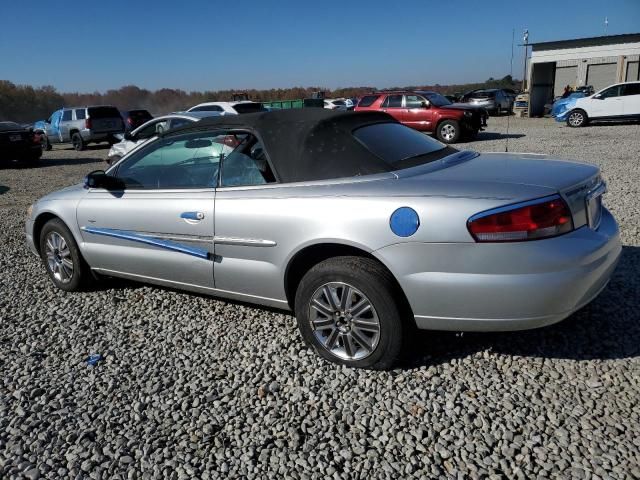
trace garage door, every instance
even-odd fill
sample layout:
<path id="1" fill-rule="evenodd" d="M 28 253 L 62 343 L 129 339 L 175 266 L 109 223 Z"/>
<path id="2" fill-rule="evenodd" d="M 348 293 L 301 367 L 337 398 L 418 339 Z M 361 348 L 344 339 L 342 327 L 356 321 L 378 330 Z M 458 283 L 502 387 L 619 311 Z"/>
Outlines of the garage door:
<path id="1" fill-rule="evenodd" d="M 577 77 L 577 66 L 569 66 L 567 67 L 556 67 L 555 77 L 554 84 L 554 96 L 559 96 L 563 94 L 564 89 L 568 84 L 572 87 L 576 87 Z"/>
<path id="2" fill-rule="evenodd" d="M 617 63 L 609 63 L 607 64 L 600 64 L 588 65 L 587 76 L 587 84 L 593 86 L 596 92 L 612 84 L 616 83 L 616 79 Z"/>
<path id="3" fill-rule="evenodd" d="M 640 62 L 636 61 L 632 61 L 627 63 L 627 69 L 626 74 L 625 81 L 636 81 L 640 79 L 639 76 L 639 66 Z"/>

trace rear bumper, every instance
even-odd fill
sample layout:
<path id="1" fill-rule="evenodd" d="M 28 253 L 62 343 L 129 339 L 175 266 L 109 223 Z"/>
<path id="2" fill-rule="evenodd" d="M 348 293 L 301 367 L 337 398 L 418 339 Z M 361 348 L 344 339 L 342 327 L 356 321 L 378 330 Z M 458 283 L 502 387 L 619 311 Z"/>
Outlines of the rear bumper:
<path id="1" fill-rule="evenodd" d="M 123 133 L 123 129 L 116 129 L 108 131 L 102 132 L 97 132 L 87 129 L 83 129 L 80 133 L 84 141 L 86 142 L 105 141 L 111 139 L 115 134 L 119 134 Z"/>
<path id="2" fill-rule="evenodd" d="M 560 321 L 593 300 L 605 287 L 615 269 L 621 250 L 618 228 L 613 216 L 605 208 L 600 228 L 596 231 L 584 227 L 557 238 L 529 242 L 494 244 L 439 244 L 413 243 L 396 244 L 376 251 L 376 255 L 390 268 L 403 289 L 412 308 L 417 326 L 422 329 L 466 331 L 501 331 L 537 328 Z"/>

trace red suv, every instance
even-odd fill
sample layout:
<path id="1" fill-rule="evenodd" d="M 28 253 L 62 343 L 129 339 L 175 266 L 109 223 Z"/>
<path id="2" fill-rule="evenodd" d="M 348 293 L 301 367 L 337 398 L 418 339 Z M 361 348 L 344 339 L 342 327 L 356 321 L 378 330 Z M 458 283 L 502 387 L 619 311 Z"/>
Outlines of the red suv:
<path id="1" fill-rule="evenodd" d="M 424 132 L 435 133 L 438 139 L 447 144 L 454 143 L 462 139 L 473 139 L 486 123 L 487 113 L 484 109 L 467 105 L 453 104 L 445 97 L 436 92 L 424 91 L 417 92 L 403 91 L 396 91 L 392 92 L 378 92 L 362 96 L 354 110 L 358 111 L 367 111 L 374 110 L 386 112 L 405 125 Z"/>

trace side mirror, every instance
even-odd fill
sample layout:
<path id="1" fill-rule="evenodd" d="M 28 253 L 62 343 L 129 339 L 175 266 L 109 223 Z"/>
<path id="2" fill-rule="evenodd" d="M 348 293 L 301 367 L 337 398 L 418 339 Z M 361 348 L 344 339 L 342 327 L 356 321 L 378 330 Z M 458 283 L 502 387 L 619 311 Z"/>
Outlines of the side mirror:
<path id="1" fill-rule="evenodd" d="M 602 96 L 600 95 L 597 95 L 593 96 L 594 99 L 603 100 Z"/>
<path id="2" fill-rule="evenodd" d="M 128 141 L 135 141 L 137 140 L 136 136 L 131 133 L 132 132 L 125 132 L 124 135 L 124 139 Z"/>
<path id="3" fill-rule="evenodd" d="M 422 101 L 421 104 L 421 108 L 425 108 L 426 109 L 430 108 L 430 102 L 426 101 Z"/>
<path id="4" fill-rule="evenodd" d="M 85 177 L 84 182 L 84 187 L 88 189 L 91 188 L 101 188 L 109 190 L 118 190 L 124 188 L 124 182 L 117 178 L 106 174 L 104 170 L 96 170 L 91 172 Z"/>

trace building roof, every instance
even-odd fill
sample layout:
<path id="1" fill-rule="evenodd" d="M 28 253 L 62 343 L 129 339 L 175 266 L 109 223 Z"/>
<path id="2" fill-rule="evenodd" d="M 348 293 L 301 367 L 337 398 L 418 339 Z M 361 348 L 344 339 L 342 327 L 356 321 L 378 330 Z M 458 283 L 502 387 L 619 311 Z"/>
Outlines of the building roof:
<path id="1" fill-rule="evenodd" d="M 527 44 L 533 47 L 533 51 L 554 50 L 558 49 L 573 48 L 607 45 L 627 43 L 633 43 L 640 42 L 640 33 L 631 33 L 627 34 L 611 35 L 563 40 L 540 42 L 531 43 Z"/>

